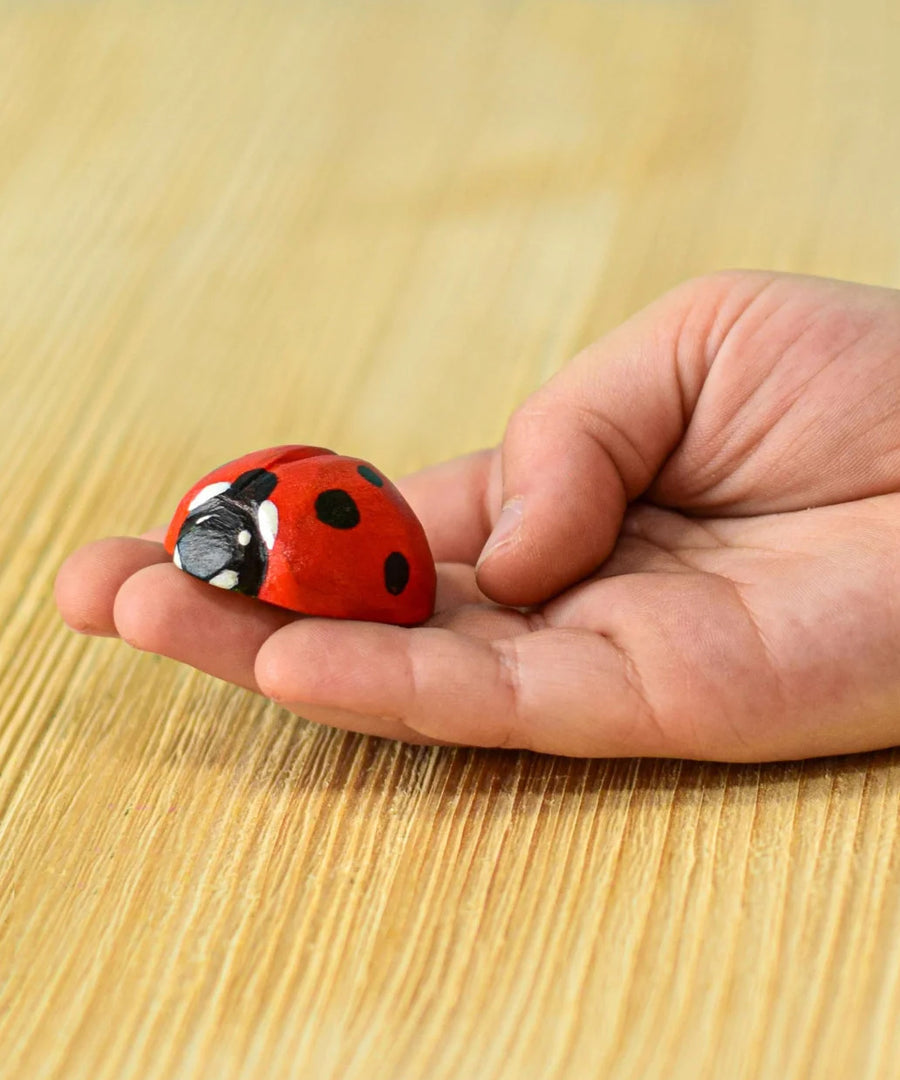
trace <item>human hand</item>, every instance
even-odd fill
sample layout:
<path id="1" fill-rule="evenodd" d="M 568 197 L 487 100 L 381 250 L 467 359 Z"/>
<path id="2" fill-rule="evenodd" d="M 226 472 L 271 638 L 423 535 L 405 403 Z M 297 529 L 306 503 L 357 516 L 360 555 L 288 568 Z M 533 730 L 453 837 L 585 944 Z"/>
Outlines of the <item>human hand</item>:
<path id="1" fill-rule="evenodd" d="M 175 568 L 158 541 L 123 537 L 99 541 L 71 555 L 57 579 L 57 603 L 68 624 L 86 633 L 119 635 L 136 647 L 157 652 L 266 695 L 313 721 L 409 741 L 516 747 L 580 756 L 675 756 L 722 760 L 767 760 L 866 750 L 900 742 L 900 293 L 854 284 L 776 274 L 729 272 L 690 281 L 670 292 L 577 357 L 512 415 L 502 446 L 427 469 L 398 484 L 425 525 L 439 570 L 437 612 L 426 626 L 414 628 L 303 617 L 201 584 Z M 516 527 L 481 555 L 493 527 Z M 497 525 L 501 504 L 512 506 Z"/>

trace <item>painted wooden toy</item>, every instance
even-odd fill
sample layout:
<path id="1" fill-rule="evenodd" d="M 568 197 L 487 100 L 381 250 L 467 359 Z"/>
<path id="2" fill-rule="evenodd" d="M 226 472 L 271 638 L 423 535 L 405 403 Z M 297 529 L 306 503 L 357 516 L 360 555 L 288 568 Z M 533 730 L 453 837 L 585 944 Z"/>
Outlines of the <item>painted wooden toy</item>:
<path id="1" fill-rule="evenodd" d="M 197 482 L 182 498 L 166 533 L 165 546 L 178 568 L 216 587 L 242 593 L 303 614 L 391 623 L 408 626 L 422 623 L 434 613 L 435 565 L 423 528 L 397 488 L 371 464 L 318 447 L 290 445 L 253 452 L 214 470 Z"/>

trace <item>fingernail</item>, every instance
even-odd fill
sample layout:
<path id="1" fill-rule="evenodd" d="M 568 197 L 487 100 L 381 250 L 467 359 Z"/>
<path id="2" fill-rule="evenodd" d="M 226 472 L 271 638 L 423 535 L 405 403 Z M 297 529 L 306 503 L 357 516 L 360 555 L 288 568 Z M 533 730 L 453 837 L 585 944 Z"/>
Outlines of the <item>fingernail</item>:
<path id="1" fill-rule="evenodd" d="M 489 556 L 496 549 L 502 544 L 510 540 L 518 529 L 522 520 L 522 507 L 523 501 L 521 497 L 515 497 L 507 502 L 502 509 L 501 513 L 479 557 L 476 567 L 480 566 Z"/>

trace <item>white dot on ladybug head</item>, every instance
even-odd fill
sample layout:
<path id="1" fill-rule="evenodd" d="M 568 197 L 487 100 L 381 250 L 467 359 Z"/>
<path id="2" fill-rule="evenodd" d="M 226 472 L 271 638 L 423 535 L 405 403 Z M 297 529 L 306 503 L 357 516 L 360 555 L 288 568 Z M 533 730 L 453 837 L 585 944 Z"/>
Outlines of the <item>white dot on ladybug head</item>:
<path id="1" fill-rule="evenodd" d="M 260 533 L 267 547 L 271 551 L 274 546 L 278 530 L 278 510 L 273 502 L 266 500 L 258 506 L 257 515 Z"/>
<path id="2" fill-rule="evenodd" d="M 238 534 L 237 541 L 239 545 L 245 547 L 250 544 L 252 538 L 251 533 L 247 530 L 243 530 Z"/>
<path id="3" fill-rule="evenodd" d="M 238 575 L 236 571 L 229 569 L 222 571 L 214 577 L 209 580 L 209 584 L 223 589 L 230 590 L 234 588 L 238 582 Z"/>
<path id="4" fill-rule="evenodd" d="M 218 482 L 206 486 L 199 491 L 190 502 L 188 508 L 188 514 L 194 511 L 197 507 L 228 490 L 231 485 L 227 482 Z"/>
<path id="5" fill-rule="evenodd" d="M 173 555 L 173 561 L 176 567 L 180 569 L 183 569 L 181 556 L 178 548 L 176 544 Z"/>

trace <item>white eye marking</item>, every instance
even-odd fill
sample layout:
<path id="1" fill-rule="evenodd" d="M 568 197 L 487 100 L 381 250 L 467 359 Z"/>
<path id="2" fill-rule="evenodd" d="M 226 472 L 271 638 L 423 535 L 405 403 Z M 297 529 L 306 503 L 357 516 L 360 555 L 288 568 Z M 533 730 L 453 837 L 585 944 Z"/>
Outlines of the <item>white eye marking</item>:
<path id="1" fill-rule="evenodd" d="M 173 561 L 176 567 L 180 569 L 183 569 L 182 561 L 178 547 L 176 546 L 173 555 Z"/>
<path id="2" fill-rule="evenodd" d="M 258 508 L 257 515 L 260 531 L 267 548 L 271 551 L 274 546 L 278 530 L 278 510 L 273 502 L 266 500 Z"/>
<path id="3" fill-rule="evenodd" d="M 223 589 L 230 590 L 234 588 L 238 582 L 238 575 L 236 571 L 229 569 L 222 571 L 213 578 L 209 580 L 209 584 Z"/>
<path id="4" fill-rule="evenodd" d="M 239 545 L 245 547 L 250 544 L 252 538 L 251 533 L 247 530 L 243 530 L 238 534 L 237 541 Z"/>
<path id="5" fill-rule="evenodd" d="M 190 513 L 198 507 L 211 499 L 229 489 L 231 485 L 227 482 L 218 482 L 206 486 L 199 491 L 190 502 L 188 508 L 188 513 Z"/>

